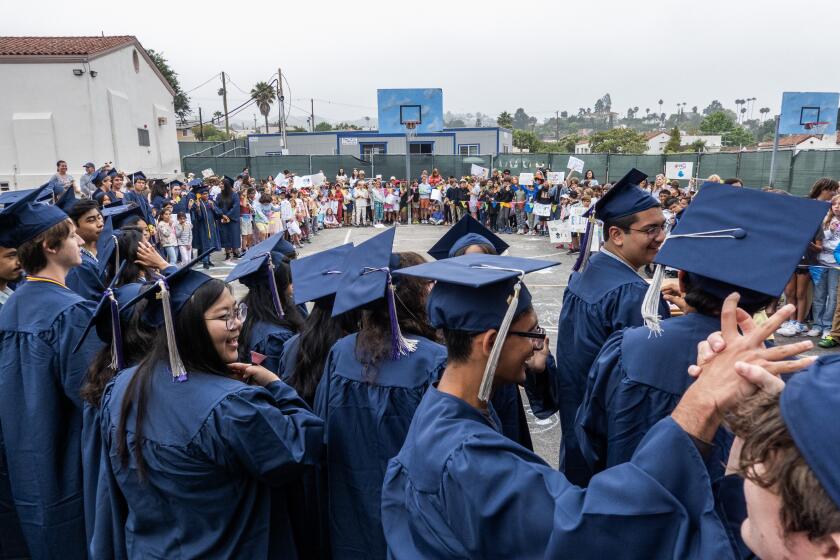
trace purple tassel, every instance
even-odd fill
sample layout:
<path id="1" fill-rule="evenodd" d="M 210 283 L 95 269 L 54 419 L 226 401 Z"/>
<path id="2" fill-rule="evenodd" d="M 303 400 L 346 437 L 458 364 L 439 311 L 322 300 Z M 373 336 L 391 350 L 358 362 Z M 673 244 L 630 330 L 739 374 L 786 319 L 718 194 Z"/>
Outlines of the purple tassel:
<path id="1" fill-rule="evenodd" d="M 269 255 L 267 270 L 269 282 L 269 287 L 275 309 L 279 318 L 283 319 L 284 314 L 276 282 L 273 263 L 271 258 Z"/>
<path id="2" fill-rule="evenodd" d="M 594 230 L 593 221 L 589 220 L 585 232 L 580 244 L 578 257 L 573 267 L 573 272 L 582 271 L 585 267 L 587 263 L 589 254 L 590 240 L 592 234 Z"/>
<path id="3" fill-rule="evenodd" d="M 386 291 L 386 295 L 389 312 L 391 339 L 391 360 L 398 360 L 401 354 L 400 345 L 401 334 L 397 316 L 394 288 L 392 282 L 390 273 L 388 273 Z"/>
<path id="4" fill-rule="evenodd" d="M 115 371 L 122 371 L 125 367 L 123 352 L 123 345 L 118 305 L 112 291 L 109 289 L 104 293 L 109 299 L 112 333 L 112 361 Z"/>

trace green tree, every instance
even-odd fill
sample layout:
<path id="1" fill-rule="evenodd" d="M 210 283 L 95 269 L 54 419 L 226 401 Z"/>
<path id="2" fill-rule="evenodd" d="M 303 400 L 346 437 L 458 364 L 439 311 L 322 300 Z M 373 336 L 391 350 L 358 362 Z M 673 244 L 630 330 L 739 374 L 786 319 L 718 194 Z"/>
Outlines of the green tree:
<path id="1" fill-rule="evenodd" d="M 334 130 L 363 130 L 359 126 L 345 122 L 341 122 L 336 125 L 335 124 Z"/>
<path id="2" fill-rule="evenodd" d="M 672 153 L 679 152 L 681 148 L 681 135 L 679 130 L 676 126 L 670 132 L 670 137 L 664 148 L 664 153 Z"/>
<path id="3" fill-rule="evenodd" d="M 717 100 L 713 100 L 707 107 L 703 109 L 702 113 L 705 115 L 710 115 L 714 113 L 724 111 L 724 108 L 721 102 Z"/>
<path id="4" fill-rule="evenodd" d="M 735 127 L 734 129 L 724 134 L 722 140 L 723 144 L 729 146 L 750 146 L 755 144 L 755 138 L 750 132 L 741 127 Z"/>
<path id="5" fill-rule="evenodd" d="M 706 142 L 700 139 L 699 139 L 688 145 L 681 146 L 680 151 L 685 152 L 704 152 L 705 150 Z"/>
<path id="6" fill-rule="evenodd" d="M 570 135 L 566 136 L 560 140 L 560 144 L 563 148 L 562 152 L 569 153 L 574 153 L 577 142 L 586 138 L 585 136 L 575 133 Z"/>
<path id="7" fill-rule="evenodd" d="M 264 116 L 265 122 L 265 131 L 268 132 L 268 116 L 270 112 L 272 104 L 277 96 L 274 87 L 263 81 L 257 83 L 256 83 L 250 93 L 251 97 L 256 103 L 260 112 Z"/>
<path id="8" fill-rule="evenodd" d="M 189 106 L 190 98 L 182 91 L 179 81 L 177 73 L 172 70 L 163 54 L 157 52 L 152 49 L 147 49 L 147 53 L 161 73 L 175 92 L 174 101 L 174 111 L 182 120 L 191 113 L 190 104 Z"/>
<path id="9" fill-rule="evenodd" d="M 333 130 L 333 127 L 327 122 L 323 121 L 318 123 L 315 127 L 315 131 L 324 131 L 324 132 Z"/>
<path id="10" fill-rule="evenodd" d="M 723 111 L 719 111 L 706 116 L 700 124 L 699 129 L 703 134 L 710 134 L 721 135 L 723 145 L 728 146 L 748 146 L 754 144 L 755 140 L 752 134 L 743 128 L 737 125 L 731 117 Z"/>
<path id="11" fill-rule="evenodd" d="M 613 153 L 640 154 L 644 152 L 647 146 L 644 136 L 631 129 L 625 128 L 618 128 L 595 133 L 591 136 L 590 141 L 591 152 L 596 153 L 601 153 L 606 152 Z"/>
<path id="12" fill-rule="evenodd" d="M 197 125 L 191 128 L 193 133 L 197 138 L 206 141 L 223 141 L 231 139 L 233 135 L 228 136 L 224 130 L 220 130 L 213 124 L 206 123 L 201 126 Z"/>
<path id="13" fill-rule="evenodd" d="M 518 108 L 515 113 L 513 117 L 513 128 L 519 130 L 526 130 L 530 128 L 531 121 L 529 115 L 525 112 L 523 108 Z"/>
<path id="14" fill-rule="evenodd" d="M 513 128 L 513 118 L 508 111 L 502 111 L 497 118 L 497 126 L 505 128 Z"/>
<path id="15" fill-rule="evenodd" d="M 536 152 L 538 149 L 541 143 L 539 139 L 535 133 L 529 131 L 519 130 L 514 130 L 513 135 L 513 143 L 517 148 L 531 152 Z"/>
<path id="16" fill-rule="evenodd" d="M 464 120 L 457 118 L 449 121 L 445 123 L 446 127 L 449 128 L 462 128 L 466 126 L 466 124 Z"/>
<path id="17" fill-rule="evenodd" d="M 289 130 L 289 132 L 306 132 L 306 129 L 300 126 L 292 126 Z"/>

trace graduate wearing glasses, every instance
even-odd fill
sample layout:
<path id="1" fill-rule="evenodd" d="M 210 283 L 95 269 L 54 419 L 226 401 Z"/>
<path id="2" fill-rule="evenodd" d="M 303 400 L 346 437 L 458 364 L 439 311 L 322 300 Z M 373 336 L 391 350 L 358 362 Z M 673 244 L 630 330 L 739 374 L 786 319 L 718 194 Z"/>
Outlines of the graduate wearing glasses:
<path id="1" fill-rule="evenodd" d="M 124 507 L 115 511 L 114 524 L 123 528 L 122 540 L 116 539 L 114 557 L 298 557 L 284 487 L 298 483 L 304 467 L 318 464 L 322 448 L 323 424 L 289 386 L 264 367 L 238 361 L 238 335 L 248 310 L 237 304 L 227 284 L 191 269 L 203 256 L 148 286 L 138 297 L 123 304 L 129 306 L 147 300 L 142 319 L 156 330 L 155 339 L 141 363 L 120 373 L 104 393 L 101 408 L 101 432 L 106 466 L 100 472 L 100 484 L 110 496 L 118 496 Z"/>
<path id="2" fill-rule="evenodd" d="M 545 418 L 559 411 L 562 430 L 560 446 L 560 468 L 572 483 L 585 486 L 592 474 L 581 454 L 574 431 L 574 419 L 583 398 L 589 369 L 602 345 L 612 333 L 626 327 L 643 325 L 641 310 L 648 284 L 637 270 L 652 261 L 665 236 L 664 230 L 665 220 L 658 201 L 637 186 L 647 176 L 634 168 L 619 181 L 584 215 L 590 219 L 582 243 L 579 257 L 564 294 L 557 335 L 556 369 L 548 368 L 547 375 L 535 374 L 529 376 L 526 388 L 533 412 L 539 418 Z M 596 219 L 602 221 L 605 243 L 601 250 L 589 258 Z M 668 304 L 659 299 L 659 315 L 666 318 L 670 315 Z"/>

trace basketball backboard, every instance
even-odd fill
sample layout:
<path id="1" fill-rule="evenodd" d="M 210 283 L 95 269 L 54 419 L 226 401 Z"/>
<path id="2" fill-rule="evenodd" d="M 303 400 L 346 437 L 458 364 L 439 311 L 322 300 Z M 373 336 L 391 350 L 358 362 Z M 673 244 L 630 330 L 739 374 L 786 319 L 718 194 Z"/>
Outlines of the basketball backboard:
<path id="1" fill-rule="evenodd" d="M 840 93 L 812 92 L 784 92 L 779 127 L 779 134 L 835 134 L 837 127 L 838 105 L 840 101 Z"/>
<path id="2" fill-rule="evenodd" d="M 439 132 L 443 130 L 442 89 L 381 89 L 377 90 L 378 98 L 378 125 L 380 133 L 408 133 L 407 123 L 413 124 L 415 133 Z"/>

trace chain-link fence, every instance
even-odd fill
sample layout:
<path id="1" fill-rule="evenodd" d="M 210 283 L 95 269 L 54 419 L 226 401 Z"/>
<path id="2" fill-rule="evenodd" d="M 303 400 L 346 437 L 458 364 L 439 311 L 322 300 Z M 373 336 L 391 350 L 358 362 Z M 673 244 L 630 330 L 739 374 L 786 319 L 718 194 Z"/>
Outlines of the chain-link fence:
<path id="1" fill-rule="evenodd" d="M 184 171 L 198 174 L 205 169 L 212 169 L 217 174 L 236 176 L 247 166 L 252 176 L 263 178 L 288 170 L 301 176 L 321 172 L 333 178 L 341 168 L 349 175 L 353 169 L 364 170 L 368 177 L 376 176 L 404 178 L 406 174 L 406 156 L 398 154 L 378 154 L 366 159 L 345 155 L 279 156 L 247 156 L 244 141 L 236 140 L 223 143 L 202 142 L 180 143 Z M 695 176 L 701 178 L 716 174 L 724 178 L 739 177 L 747 186 L 761 188 L 768 184 L 772 152 L 767 151 L 732 153 L 693 153 L 658 155 L 596 154 L 578 155 L 601 183 L 617 180 L 634 166 L 652 176 L 662 172 L 667 161 L 693 162 Z M 547 153 L 543 154 L 509 154 L 474 156 L 415 154 L 410 157 L 410 176 L 416 178 L 425 170 L 430 172 L 437 167 L 441 175 L 459 177 L 469 174 L 473 164 L 492 169 L 508 169 L 515 175 L 540 169 L 565 170 L 571 153 Z M 775 187 L 797 194 L 807 194 L 815 180 L 823 176 L 840 177 L 840 150 L 802 151 L 796 154 L 789 150 L 777 152 L 776 163 Z"/>

